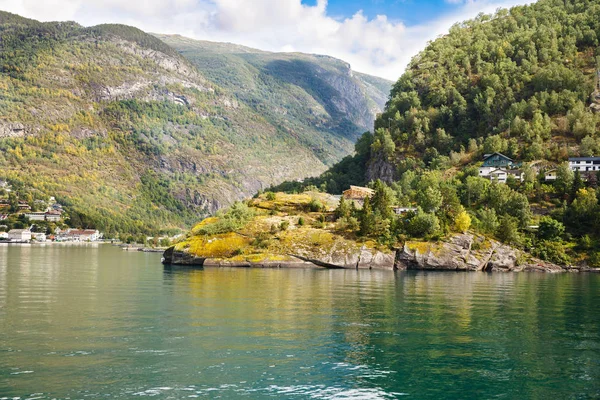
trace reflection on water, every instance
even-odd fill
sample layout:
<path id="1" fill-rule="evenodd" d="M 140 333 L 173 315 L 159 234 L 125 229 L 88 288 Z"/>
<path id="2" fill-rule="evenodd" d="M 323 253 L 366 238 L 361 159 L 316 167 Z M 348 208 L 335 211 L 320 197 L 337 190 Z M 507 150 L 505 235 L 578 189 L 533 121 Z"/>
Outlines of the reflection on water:
<path id="1" fill-rule="evenodd" d="M 28 398 L 128 398 L 147 395 L 159 398 L 215 397 L 230 398 L 356 398 L 383 399 L 409 396 L 413 398 L 592 398 L 600 396 L 600 276 L 567 274 L 397 273 L 387 271 L 161 268 L 160 255 L 126 252 L 111 246 L 0 246 L 0 396 Z"/>

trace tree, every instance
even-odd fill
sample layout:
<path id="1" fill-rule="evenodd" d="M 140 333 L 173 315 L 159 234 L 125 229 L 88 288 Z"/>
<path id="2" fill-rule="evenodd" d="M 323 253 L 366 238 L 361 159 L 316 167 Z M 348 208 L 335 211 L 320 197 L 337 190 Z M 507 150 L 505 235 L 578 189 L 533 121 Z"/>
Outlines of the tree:
<path id="1" fill-rule="evenodd" d="M 375 131 L 374 139 L 371 145 L 371 151 L 375 154 L 381 154 L 384 158 L 388 159 L 394 154 L 395 150 L 395 144 L 388 130 L 380 128 Z"/>
<path id="2" fill-rule="evenodd" d="M 374 193 L 371 199 L 372 208 L 374 212 L 379 214 L 382 218 L 387 219 L 391 218 L 393 214 L 392 206 L 394 205 L 395 197 L 393 190 L 385 184 L 385 183 L 378 179 L 374 184 L 373 189 L 374 189 Z"/>
<path id="3" fill-rule="evenodd" d="M 373 231 L 375 223 L 375 217 L 371 205 L 370 197 L 366 197 L 364 201 L 363 207 L 360 213 L 360 219 L 359 221 L 360 225 L 360 229 L 359 233 L 363 236 L 369 236 Z"/>
<path id="4" fill-rule="evenodd" d="M 581 173 L 577 170 L 574 174 L 574 178 L 572 184 L 570 192 L 570 197 L 571 201 L 574 200 L 576 196 L 580 189 L 581 189 L 585 186 L 581 177 Z"/>
<path id="5" fill-rule="evenodd" d="M 471 224 L 471 218 L 467 212 L 463 209 L 456 217 L 454 222 L 455 228 L 458 232 L 465 232 L 470 228 Z"/>
<path id="6" fill-rule="evenodd" d="M 545 240 L 559 240 L 564 233 L 565 229 L 564 225 L 560 222 L 548 216 L 544 216 L 540 220 L 538 232 L 538 238 Z"/>
<path id="7" fill-rule="evenodd" d="M 574 178 L 574 173 L 567 162 L 560 164 L 557 168 L 557 177 L 555 181 L 555 186 L 560 194 L 564 196 L 564 195 L 568 194 L 572 187 Z"/>
<path id="8" fill-rule="evenodd" d="M 443 201 L 443 197 L 440 191 L 436 188 L 429 186 L 425 190 L 418 193 L 418 197 L 417 202 L 422 207 L 425 212 L 433 212 L 440 208 Z"/>
<path id="9" fill-rule="evenodd" d="M 518 231 L 518 220 L 515 218 L 507 215 L 502 217 L 497 231 L 497 235 L 499 239 L 505 243 L 510 244 L 519 244 L 521 240 L 520 235 Z"/>
<path id="10" fill-rule="evenodd" d="M 338 205 L 334 213 L 336 218 L 337 219 L 350 217 L 351 209 L 348 203 L 343 196 L 342 196 Z"/>
<path id="11" fill-rule="evenodd" d="M 492 234 L 496 232 L 500 224 L 496 213 L 494 209 L 485 208 L 478 211 L 477 215 L 479 220 L 479 228 L 485 233 Z"/>
<path id="12" fill-rule="evenodd" d="M 435 215 L 430 213 L 426 213 L 419 209 L 419 212 L 410 219 L 407 225 L 407 233 L 414 237 L 424 237 L 433 235 L 437 233 L 440 228 L 438 219 Z"/>

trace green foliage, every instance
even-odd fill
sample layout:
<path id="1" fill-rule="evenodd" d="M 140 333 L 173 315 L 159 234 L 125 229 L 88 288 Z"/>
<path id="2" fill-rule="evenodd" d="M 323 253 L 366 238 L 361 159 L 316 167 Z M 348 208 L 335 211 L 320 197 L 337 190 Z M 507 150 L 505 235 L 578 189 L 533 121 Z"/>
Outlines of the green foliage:
<path id="1" fill-rule="evenodd" d="M 560 222 L 550 217 L 545 216 L 541 218 L 539 225 L 538 233 L 538 237 L 543 240 L 547 240 L 551 241 L 555 240 L 559 240 L 564 233 L 565 229 L 564 225 Z"/>
<path id="2" fill-rule="evenodd" d="M 238 230 L 245 226 L 254 216 L 254 210 L 248 207 L 245 203 L 239 202 L 235 202 L 226 212 L 217 214 L 217 220 L 212 223 L 202 225 L 192 233 L 199 235 L 212 235 L 231 232 Z"/>
<path id="3" fill-rule="evenodd" d="M 409 221 L 406 228 L 407 233 L 413 237 L 426 237 L 431 236 L 439 232 L 440 227 L 438 218 L 433 214 L 424 212 L 420 210 L 417 214 L 412 217 Z"/>

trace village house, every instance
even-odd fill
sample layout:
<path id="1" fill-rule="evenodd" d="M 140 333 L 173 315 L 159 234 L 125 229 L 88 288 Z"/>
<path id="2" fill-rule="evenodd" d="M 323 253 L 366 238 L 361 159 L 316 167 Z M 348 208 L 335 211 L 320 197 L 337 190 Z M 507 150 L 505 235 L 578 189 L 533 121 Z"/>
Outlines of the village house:
<path id="1" fill-rule="evenodd" d="M 8 238 L 10 241 L 17 242 L 25 242 L 30 241 L 32 237 L 31 235 L 31 231 L 27 229 L 13 229 L 8 232 Z"/>
<path id="2" fill-rule="evenodd" d="M 493 153 L 484 155 L 483 160 L 483 165 L 479 169 L 479 176 L 489 178 L 491 172 L 498 169 L 510 169 L 514 165 L 514 161 L 510 158 L 500 153 Z"/>
<path id="3" fill-rule="evenodd" d="M 45 220 L 51 222 L 59 222 L 62 216 L 62 212 L 57 210 L 50 210 L 45 213 Z"/>
<path id="4" fill-rule="evenodd" d="M 45 212 L 31 212 L 23 214 L 31 221 L 45 221 Z"/>
<path id="5" fill-rule="evenodd" d="M 373 190 L 365 187 L 353 186 L 351 184 L 350 188 L 343 192 L 343 199 L 352 201 L 361 206 L 363 205 L 365 198 L 370 197 L 374 194 Z"/>
<path id="6" fill-rule="evenodd" d="M 8 232 L 0 232 L 0 240 L 8 240 Z"/>
<path id="7" fill-rule="evenodd" d="M 32 239 L 38 242 L 44 242 L 48 239 L 47 238 L 45 233 L 33 233 L 32 231 L 31 235 Z"/>
<path id="8" fill-rule="evenodd" d="M 31 211 L 31 208 L 27 202 L 23 201 L 19 201 L 18 204 L 18 210 L 21 211 Z"/>
<path id="9" fill-rule="evenodd" d="M 569 159 L 569 166 L 574 172 L 578 172 L 582 173 L 583 172 L 600 171 L 600 157 L 573 157 Z"/>
<path id="10" fill-rule="evenodd" d="M 43 221 L 56 222 L 60 221 L 61 217 L 61 212 L 52 210 L 45 212 L 31 212 L 23 214 L 31 221 Z"/>
<path id="11" fill-rule="evenodd" d="M 67 240 L 78 241 L 93 242 L 98 240 L 102 237 L 98 230 L 86 229 L 71 229 L 66 232 L 65 236 Z"/>

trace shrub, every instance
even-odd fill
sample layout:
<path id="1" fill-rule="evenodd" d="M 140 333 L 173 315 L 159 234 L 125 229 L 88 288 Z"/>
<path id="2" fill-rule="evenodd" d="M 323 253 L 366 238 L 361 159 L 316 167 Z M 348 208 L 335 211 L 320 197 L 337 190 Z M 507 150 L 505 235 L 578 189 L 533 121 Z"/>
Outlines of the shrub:
<path id="1" fill-rule="evenodd" d="M 283 231 L 287 230 L 288 229 L 290 224 L 289 221 L 282 221 L 280 225 L 280 230 Z"/>
<path id="2" fill-rule="evenodd" d="M 265 197 L 266 195 L 266 200 L 270 201 L 274 201 L 276 198 L 276 194 L 274 192 L 268 191 L 270 192 L 266 192 Z"/>

